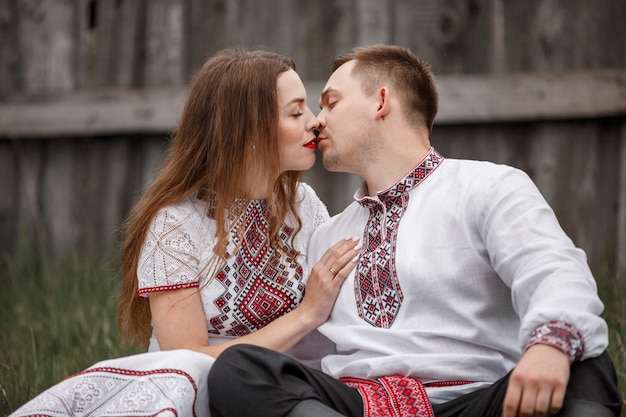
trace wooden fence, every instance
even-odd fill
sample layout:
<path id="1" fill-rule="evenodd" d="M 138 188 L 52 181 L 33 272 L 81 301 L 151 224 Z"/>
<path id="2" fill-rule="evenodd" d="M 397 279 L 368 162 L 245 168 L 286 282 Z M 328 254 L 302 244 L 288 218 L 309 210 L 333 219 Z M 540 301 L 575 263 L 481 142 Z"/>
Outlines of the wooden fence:
<path id="1" fill-rule="evenodd" d="M 358 44 L 391 43 L 409 47 L 432 64 L 440 90 L 441 106 L 432 143 L 447 157 L 481 159 L 514 165 L 528 172 L 555 210 L 562 225 L 576 244 L 587 251 L 590 265 L 598 273 L 626 273 L 626 24 L 626 2 L 619 0 L 169 0 L 0 0 L 0 250 L 11 251 L 20 244 L 34 241 L 58 254 L 70 252 L 89 255 L 118 246 L 120 227 L 130 207 L 159 165 L 186 94 L 186 83 L 203 61 L 217 50 L 231 45 L 265 46 L 293 57 L 307 86 L 312 110 L 317 108 L 317 96 L 328 74 L 332 57 Z M 347 205 L 360 179 L 349 175 L 328 174 L 318 164 L 305 175 L 334 214 Z"/>

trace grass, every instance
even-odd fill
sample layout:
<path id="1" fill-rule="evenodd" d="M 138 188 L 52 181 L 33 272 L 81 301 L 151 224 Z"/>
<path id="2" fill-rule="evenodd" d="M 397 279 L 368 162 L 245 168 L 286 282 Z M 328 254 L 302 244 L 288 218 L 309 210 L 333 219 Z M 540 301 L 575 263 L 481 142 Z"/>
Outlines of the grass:
<path id="1" fill-rule="evenodd" d="M 98 361 L 139 352 L 138 348 L 122 347 L 117 330 L 116 319 L 118 274 L 117 269 L 102 262 L 85 263 L 75 259 L 53 261 L 44 256 L 18 254 L 11 257 L 3 256 L 0 265 L 0 416 L 6 416 L 33 397 L 71 374 L 78 372 Z"/>
<path id="2" fill-rule="evenodd" d="M 44 255 L 36 255 L 28 251 L 20 251 L 17 256 L 4 256 L 0 258 L 0 416 L 7 416 L 28 400 L 69 375 L 80 371 L 98 361 L 140 352 L 138 348 L 122 347 L 116 328 L 117 285 L 119 281 L 118 268 L 113 264 L 94 261 L 87 263 L 75 259 L 53 260 Z M 620 390 L 626 395 L 626 280 L 617 277 L 598 276 L 600 294 L 606 305 L 604 316 L 610 327 L 610 342 L 609 351 L 614 361 L 621 383 Z M 626 409 L 622 415 L 626 417 Z"/>
<path id="3" fill-rule="evenodd" d="M 622 417 L 626 417 L 626 276 L 611 276 L 605 274 L 597 278 L 599 295 L 605 304 L 605 310 L 603 315 L 609 327 L 609 345 L 608 350 L 613 360 L 620 385 L 619 386 L 624 402 L 622 410 Z"/>

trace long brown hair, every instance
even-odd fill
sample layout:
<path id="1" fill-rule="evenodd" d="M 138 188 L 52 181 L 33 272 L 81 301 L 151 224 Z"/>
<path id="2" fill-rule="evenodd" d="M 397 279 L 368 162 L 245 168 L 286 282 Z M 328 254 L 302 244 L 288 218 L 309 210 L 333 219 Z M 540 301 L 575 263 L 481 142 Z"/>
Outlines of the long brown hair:
<path id="1" fill-rule="evenodd" d="M 296 67 L 292 60 L 274 52 L 259 50 L 250 51 L 240 48 L 224 50 L 209 59 L 196 74 L 189 87 L 187 100 L 167 155 L 153 182 L 131 211 L 125 226 L 125 239 L 121 250 L 122 286 L 118 310 L 118 325 L 123 342 L 147 345 L 152 331 L 148 298 L 139 297 L 137 273 L 140 253 L 153 218 L 161 208 L 180 202 L 192 194 L 201 191 L 210 197 L 217 229 L 215 256 L 225 258 L 229 231 L 227 210 L 240 198 L 249 198 L 250 187 L 247 183 L 252 177 L 268 179 L 267 189 L 272 191 L 268 199 L 270 216 L 269 241 L 272 246 L 285 250 L 278 234 L 286 216 L 291 212 L 298 221 L 298 231 L 302 225 L 295 209 L 297 186 L 301 173 L 291 171 L 279 173 L 278 133 L 278 118 L 277 77 L 283 72 Z"/>

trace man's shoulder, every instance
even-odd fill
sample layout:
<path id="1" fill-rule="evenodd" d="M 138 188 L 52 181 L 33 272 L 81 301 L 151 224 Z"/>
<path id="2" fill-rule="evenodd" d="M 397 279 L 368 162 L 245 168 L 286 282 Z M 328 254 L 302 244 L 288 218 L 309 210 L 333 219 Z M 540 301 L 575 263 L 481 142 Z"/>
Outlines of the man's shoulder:
<path id="1" fill-rule="evenodd" d="M 445 178 L 450 178 L 461 182 L 466 181 L 475 183 L 485 181 L 497 181 L 509 176 L 527 176 L 526 173 L 518 168 L 508 165 L 489 161 L 479 160 L 462 159 L 446 158 L 439 173 Z"/>
<path id="2" fill-rule="evenodd" d="M 449 169 L 454 169 L 460 171 L 490 172 L 506 172 L 512 170 L 518 170 L 515 167 L 500 163 L 484 160 L 460 159 L 450 158 L 446 158 L 444 165 Z"/>

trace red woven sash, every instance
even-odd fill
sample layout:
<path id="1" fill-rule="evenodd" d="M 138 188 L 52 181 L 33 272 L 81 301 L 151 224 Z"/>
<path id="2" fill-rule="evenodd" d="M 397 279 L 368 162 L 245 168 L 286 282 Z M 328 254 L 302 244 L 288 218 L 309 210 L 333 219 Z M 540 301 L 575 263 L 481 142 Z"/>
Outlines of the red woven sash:
<path id="1" fill-rule="evenodd" d="M 408 416 L 427 417 L 434 417 L 432 409 L 423 385 L 419 380 L 413 378 L 401 376 L 390 376 L 388 377 L 381 377 L 374 380 L 370 380 L 355 378 L 340 378 L 340 381 L 349 386 L 358 390 L 363 398 L 364 408 L 364 417 L 404 417 Z"/>

